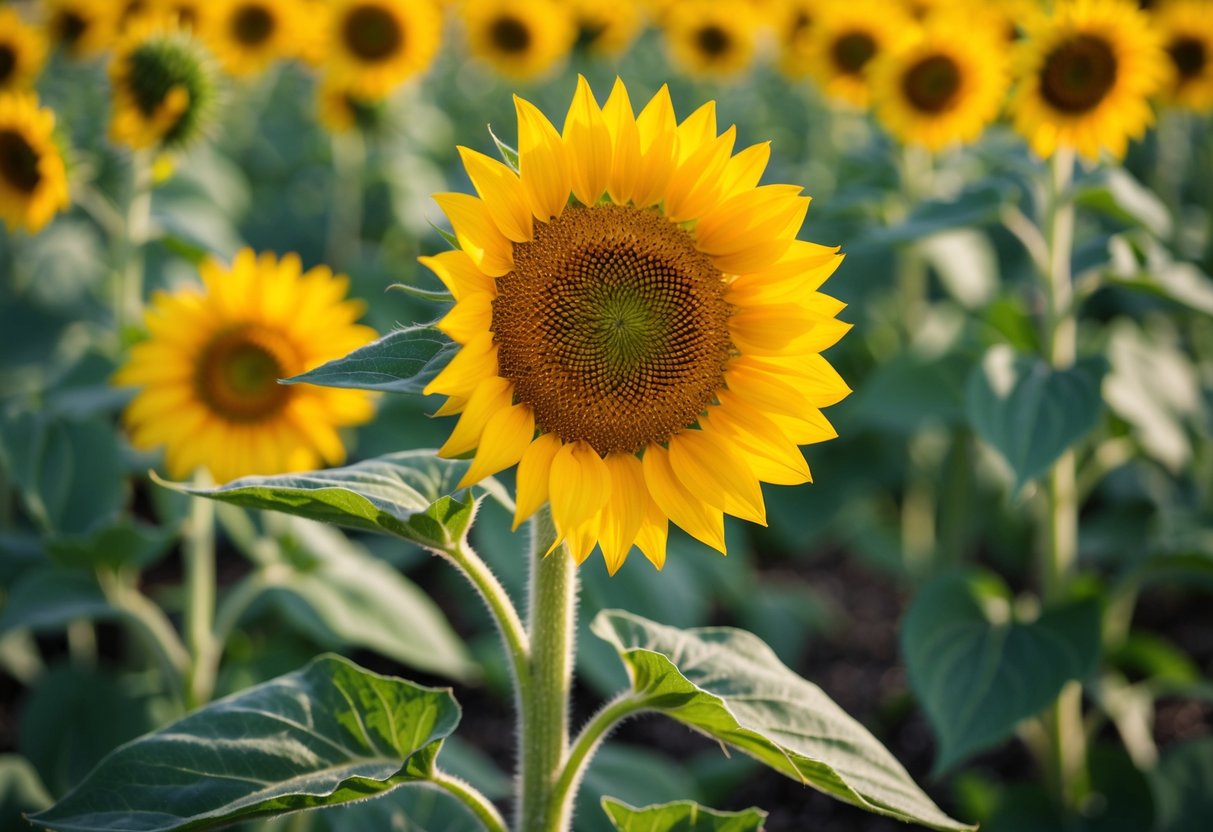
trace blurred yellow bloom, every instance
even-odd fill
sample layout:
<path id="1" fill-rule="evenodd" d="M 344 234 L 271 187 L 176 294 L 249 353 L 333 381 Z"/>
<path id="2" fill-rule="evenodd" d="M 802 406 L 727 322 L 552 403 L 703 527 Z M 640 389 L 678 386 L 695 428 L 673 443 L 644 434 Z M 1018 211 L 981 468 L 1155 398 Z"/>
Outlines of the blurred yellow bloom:
<path id="1" fill-rule="evenodd" d="M 685 72 L 693 77 L 704 76 L 724 77 L 738 74 L 750 66 L 754 58 L 760 25 L 763 21 L 749 0 L 688 0 L 673 7 L 664 18 L 663 27 L 673 60 Z"/>
<path id="2" fill-rule="evenodd" d="M 1168 81 L 1163 88 L 1161 97 L 1166 103 L 1201 112 L 1213 111 L 1213 3 L 1208 0 L 1171 0 L 1153 13 L 1153 21 L 1169 58 L 1170 72 Z"/>
<path id="3" fill-rule="evenodd" d="M 402 81 L 426 71 L 442 43 L 442 17 L 437 7 L 428 0 L 335 0 L 325 20 L 323 45 L 324 72 L 334 84 L 345 88 L 357 97 L 372 99 L 385 97 Z"/>
<path id="4" fill-rule="evenodd" d="M 810 52 L 810 34 L 817 23 L 821 13 L 821 6 L 828 0 L 783 0 L 776 8 L 773 19 L 775 32 L 779 47 L 779 68 L 788 77 L 797 78 L 809 73 L 811 69 Z"/>
<path id="5" fill-rule="evenodd" d="M 46 0 L 44 9 L 46 29 L 52 41 L 60 45 L 73 57 L 80 58 L 94 55 L 112 45 L 112 24 L 110 11 L 111 5 L 110 0 Z"/>
<path id="6" fill-rule="evenodd" d="M 884 51 L 892 49 L 898 40 L 905 38 L 912 30 L 913 22 L 902 5 L 878 0 L 852 0 L 852 2 L 822 4 L 820 17 L 810 31 L 806 59 L 814 75 L 829 97 L 858 107 L 866 107 L 869 100 L 869 89 L 866 71 L 871 61 Z"/>
<path id="7" fill-rule="evenodd" d="M 155 294 L 145 316 L 149 338 L 133 347 L 128 360 L 114 375 L 115 384 L 141 388 L 123 414 L 135 447 L 148 450 L 164 446 L 168 475 L 181 480 L 203 467 L 220 483 L 245 475 L 267 475 L 311 469 L 344 461 L 346 451 L 337 429 L 367 422 L 374 413 L 371 395 L 362 391 L 279 384 L 278 379 L 294 376 L 368 343 L 376 332 L 355 322 L 364 309 L 361 302 L 345 299 L 349 280 L 322 266 L 303 272 L 297 255 L 260 254 L 244 248 L 229 267 L 212 258 L 199 267 L 203 286 Z"/>
<path id="8" fill-rule="evenodd" d="M 25 23 L 14 9 L 0 9 L 0 92 L 30 89 L 41 70 L 46 56 L 46 43 L 41 31 Z"/>
<path id="9" fill-rule="evenodd" d="M 573 0 L 572 5 L 578 36 L 578 44 L 594 55 L 618 55 L 626 51 L 640 32 L 645 22 L 645 16 L 638 0 Z"/>
<path id="10" fill-rule="evenodd" d="M 37 99 L 32 93 L 0 93 L 0 215 L 10 229 L 21 228 L 36 233 L 57 213 L 69 205 L 69 193 L 64 160 L 54 140 L 54 115 L 51 110 L 39 107 Z"/>
<path id="11" fill-rule="evenodd" d="M 516 525 L 549 501 L 557 532 L 580 563 L 598 546 L 611 573 L 620 567 L 634 544 L 659 568 L 664 563 L 669 520 L 724 553 L 723 514 L 766 523 L 760 483 L 799 484 L 811 479 L 799 446 L 836 436 L 820 409 L 843 399 L 850 390 L 821 354 L 850 328 L 835 318 L 844 305 L 817 290 L 842 260 L 835 248 L 796 240 L 810 201 L 793 185 L 758 185 L 769 157 L 767 142 L 734 153 L 735 126 L 718 134 L 714 101 L 678 123 L 665 86 L 636 116 L 621 81 L 601 108 L 581 78 L 560 134 L 537 108 L 517 96 L 519 172 L 466 147 L 459 150 L 479 197 L 456 193 L 436 194 L 462 248 L 421 259 L 450 289 L 457 303 L 437 325 L 462 347 L 425 391 L 448 396 L 439 414 L 462 414 L 440 453 L 446 457 L 476 452 L 463 485 L 518 464 Z"/>
<path id="12" fill-rule="evenodd" d="M 571 8 L 567 4 L 550 0 L 466 0 L 461 10 L 469 51 L 501 74 L 520 79 L 529 79 L 545 74 L 570 53 L 577 32 Z"/>
<path id="13" fill-rule="evenodd" d="M 277 60 L 295 56 L 302 30 L 300 19 L 301 9 L 293 0 L 213 0 L 201 22 L 200 32 L 224 69 L 233 76 L 249 76 L 262 72 Z"/>

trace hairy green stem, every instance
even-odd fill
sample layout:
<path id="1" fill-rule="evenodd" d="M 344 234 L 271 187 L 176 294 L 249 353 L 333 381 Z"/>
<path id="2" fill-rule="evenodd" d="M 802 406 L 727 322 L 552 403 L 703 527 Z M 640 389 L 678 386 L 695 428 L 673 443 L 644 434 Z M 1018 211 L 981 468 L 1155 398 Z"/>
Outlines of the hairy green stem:
<path id="1" fill-rule="evenodd" d="M 108 570 L 102 569 L 97 572 L 98 581 L 108 602 L 123 613 L 125 620 L 156 657 L 168 689 L 184 699 L 184 681 L 189 673 L 191 658 L 189 652 L 163 610 L 135 587 L 133 583 Z"/>
<path id="2" fill-rule="evenodd" d="M 213 501 L 202 497 L 192 497 L 190 514 L 186 525 L 183 546 L 185 569 L 185 600 L 184 621 L 185 639 L 190 655 L 190 664 L 186 688 L 187 707 L 193 709 L 206 703 L 212 696 L 217 673 L 217 645 L 214 638 L 213 626 L 216 598 L 215 526 Z M 200 487 L 207 485 L 200 479 L 196 484 Z"/>
<path id="3" fill-rule="evenodd" d="M 567 817 L 580 782 L 590 762 L 607 735 L 622 721 L 647 709 L 647 702 L 632 691 L 625 691 L 603 705 L 583 728 L 572 742 L 566 761 L 560 772 L 552 791 L 551 802 L 554 813 L 560 816 Z"/>
<path id="4" fill-rule="evenodd" d="M 466 806 L 480 821 L 488 832 L 508 832 L 506 821 L 490 800 L 462 779 L 441 771 L 435 771 L 429 780 L 435 787 L 452 795 Z"/>

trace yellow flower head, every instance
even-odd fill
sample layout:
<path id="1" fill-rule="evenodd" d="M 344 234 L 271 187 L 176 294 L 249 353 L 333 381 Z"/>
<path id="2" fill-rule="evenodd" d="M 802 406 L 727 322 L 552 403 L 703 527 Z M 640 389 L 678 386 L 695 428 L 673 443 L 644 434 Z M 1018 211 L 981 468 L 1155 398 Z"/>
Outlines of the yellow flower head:
<path id="1" fill-rule="evenodd" d="M 10 229 L 23 228 L 30 232 L 37 232 L 58 212 L 68 207 L 70 201 L 65 164 L 54 139 L 54 113 L 46 108 L 39 108 L 37 98 L 33 94 L 0 92 L 0 215 Z"/>
<path id="2" fill-rule="evenodd" d="M 949 144 L 975 141 L 987 125 L 997 117 L 1008 85 L 1008 53 L 1003 32 L 988 20 L 960 12 L 938 12 L 928 16 L 914 37 L 872 61 L 869 75 L 873 104 L 881 123 L 902 142 L 937 150 Z"/>
<path id="3" fill-rule="evenodd" d="M 181 29 L 177 18 L 151 13 L 133 23 L 116 47 L 109 69 L 112 92 L 111 140 L 133 148 L 183 146 L 202 133 L 213 108 L 215 95 L 213 72 L 209 58 L 194 37 Z"/>
<path id="4" fill-rule="evenodd" d="M 810 49 L 810 35 L 821 14 L 821 8 L 826 0 L 783 0 L 776 8 L 774 17 L 775 31 L 779 46 L 779 68 L 789 78 L 799 78 L 811 72 Z"/>
<path id="5" fill-rule="evenodd" d="M 333 133 L 342 133 L 356 128 L 366 131 L 371 131 L 383 123 L 386 112 L 386 104 L 384 99 L 372 98 L 363 98 L 344 86 L 325 77 L 316 87 L 317 117 L 323 127 Z"/>
<path id="6" fill-rule="evenodd" d="M 61 45 L 72 57 L 81 58 L 96 54 L 110 46 L 112 41 L 111 0 L 48 0 L 45 4 L 45 23 L 48 34 L 52 42 Z"/>
<path id="7" fill-rule="evenodd" d="M 828 96 L 857 107 L 867 106 L 869 95 L 867 71 L 872 60 L 885 51 L 890 49 L 912 29 L 913 22 L 902 6 L 878 0 L 855 0 L 845 3 L 826 3 L 822 5 L 820 17 L 809 32 L 806 61 Z"/>
<path id="8" fill-rule="evenodd" d="M 364 99 L 383 98 L 403 81 L 425 71 L 433 60 L 441 43 L 442 17 L 437 7 L 427 0 L 335 0 L 327 18 L 324 53 L 326 74 L 332 76 L 332 81 Z"/>
<path id="9" fill-rule="evenodd" d="M 461 7 L 469 51 L 504 75 L 520 79 L 530 79 L 545 74 L 570 52 L 577 33 L 571 9 L 564 3 L 551 0 L 469 0 Z"/>
<path id="10" fill-rule="evenodd" d="M 202 35 L 226 72 L 236 76 L 250 76 L 262 72 L 275 61 L 292 56 L 297 48 L 300 31 L 300 9 L 296 7 L 295 0 L 214 0 L 212 7 L 208 9 L 203 20 Z"/>
<path id="11" fill-rule="evenodd" d="M 40 30 L 26 24 L 14 9 L 0 9 L 0 92 L 29 89 L 40 72 L 46 55 L 46 42 Z"/>
<path id="12" fill-rule="evenodd" d="M 735 126 L 718 134 L 714 101 L 678 123 L 665 87 L 635 116 L 625 86 L 619 81 L 601 109 L 582 77 L 560 134 L 536 107 L 517 96 L 519 171 L 465 147 L 459 150 L 479 197 L 456 193 L 436 194 L 462 248 L 422 260 L 450 289 L 457 303 L 438 326 L 462 347 L 425 391 L 448 396 L 439 414 L 462 414 L 440 454 L 452 457 L 476 451 L 465 485 L 517 463 L 517 524 L 549 501 L 557 532 L 580 562 L 598 545 L 611 572 L 619 568 L 634 543 L 658 568 L 664 563 L 668 520 L 724 553 L 723 513 L 765 523 L 760 481 L 794 485 L 811 479 L 799 446 L 836 436 L 819 409 L 843 399 L 850 390 L 820 353 L 850 328 L 834 318 L 844 305 L 816 290 L 841 262 L 836 248 L 796 240 L 810 201 L 797 186 L 758 184 L 770 154 L 767 142 L 734 153 Z"/>
<path id="13" fill-rule="evenodd" d="M 245 475 L 268 475 L 311 469 L 344 461 L 345 449 L 337 429 L 367 422 L 374 412 L 371 397 L 366 392 L 277 383 L 363 346 L 376 336 L 371 328 L 354 323 L 363 311 L 363 303 L 345 299 L 349 280 L 322 266 L 303 272 L 297 255 L 260 254 L 244 248 L 229 267 L 212 258 L 199 267 L 203 285 L 155 294 L 145 316 L 149 338 L 133 347 L 128 360 L 113 377 L 116 384 L 141 388 L 123 414 L 135 447 L 148 450 L 163 446 L 169 475 L 179 480 L 204 467 L 220 483 Z"/>
<path id="14" fill-rule="evenodd" d="M 619 55 L 626 51 L 639 33 L 645 22 L 644 13 L 640 6 L 640 0 L 576 0 L 572 3 L 578 34 L 578 43 L 592 54 L 607 56 Z"/>
<path id="15" fill-rule="evenodd" d="M 152 13 L 163 15 L 175 20 L 179 27 L 183 30 L 193 32 L 202 32 L 205 28 L 205 17 L 214 9 L 214 5 L 208 0 L 151 0 L 150 5 Z"/>
<path id="16" fill-rule="evenodd" d="M 1163 46 L 1169 56 L 1170 70 L 1169 79 L 1162 92 L 1162 100 L 1169 104 L 1201 112 L 1213 110 L 1213 3 L 1208 0 L 1171 0 L 1153 13 L 1155 28 L 1159 31 Z"/>
<path id="17" fill-rule="evenodd" d="M 1154 118 L 1147 99 L 1156 92 L 1167 75 L 1166 56 L 1145 14 L 1130 0 L 1064 0 L 1056 5 L 1051 15 L 1036 22 L 1020 46 L 1015 68 L 1016 88 L 1010 104 L 1015 126 L 1038 155 L 1049 158 L 1059 148 L 1072 148 L 1088 159 L 1096 160 L 1102 148 L 1118 159 L 1124 156 L 1129 138 L 1140 137 Z"/>
<path id="18" fill-rule="evenodd" d="M 674 61 L 693 77 L 704 76 L 722 77 L 739 74 L 753 62 L 761 20 L 750 0 L 694 0 L 677 4 L 664 18 L 663 28 Z"/>

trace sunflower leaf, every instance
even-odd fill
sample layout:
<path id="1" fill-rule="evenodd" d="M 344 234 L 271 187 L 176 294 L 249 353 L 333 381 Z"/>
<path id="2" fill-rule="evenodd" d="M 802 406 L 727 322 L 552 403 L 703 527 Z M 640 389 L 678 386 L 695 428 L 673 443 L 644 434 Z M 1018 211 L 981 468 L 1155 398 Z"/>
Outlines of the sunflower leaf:
<path id="1" fill-rule="evenodd" d="M 395 453 L 340 468 L 267 477 L 245 477 L 215 488 L 195 488 L 184 484 L 161 483 L 176 490 L 249 508 L 282 512 L 313 520 L 393 535 L 431 549 L 445 549 L 464 535 L 473 519 L 475 502 L 469 492 L 455 489 L 470 462 L 440 459 L 431 449 Z M 513 510 L 508 495 L 497 481 L 490 478 L 482 481 L 476 486 Z"/>
<path id="2" fill-rule="evenodd" d="M 333 806 L 378 795 L 405 783 L 425 781 L 433 776 L 436 754 L 460 720 L 460 710 L 449 690 L 429 688 L 368 672 L 339 656 L 321 656 L 302 669 L 217 701 L 162 729 L 133 740 L 112 752 L 75 788 L 53 807 L 28 817 L 38 827 L 65 832 L 127 828 L 152 832 L 211 829 L 248 819 L 273 816 L 303 809 Z"/>
<path id="3" fill-rule="evenodd" d="M 287 384 L 305 383 L 321 386 L 399 393 L 420 393 L 448 362 L 459 346 L 435 328 L 430 326 L 414 326 L 396 330 L 345 356 L 283 381 Z"/>
<path id="4" fill-rule="evenodd" d="M 683 801 L 637 808 L 615 799 L 607 797 L 602 799 L 602 807 L 615 829 L 621 832 L 761 832 L 767 813 L 757 808 L 751 808 L 738 812 L 721 812 L 706 808 L 692 801 Z"/>
<path id="5" fill-rule="evenodd" d="M 679 630 L 616 609 L 600 613 L 591 625 L 594 633 L 615 647 L 627 667 L 634 691 L 643 697 L 650 709 L 663 713 L 704 734 L 739 749 L 781 773 L 866 810 L 941 830 L 966 830 L 974 828 L 948 817 L 922 792 L 892 755 L 865 729 L 818 688 L 783 665 L 768 646 L 748 631 L 719 627 Z"/>

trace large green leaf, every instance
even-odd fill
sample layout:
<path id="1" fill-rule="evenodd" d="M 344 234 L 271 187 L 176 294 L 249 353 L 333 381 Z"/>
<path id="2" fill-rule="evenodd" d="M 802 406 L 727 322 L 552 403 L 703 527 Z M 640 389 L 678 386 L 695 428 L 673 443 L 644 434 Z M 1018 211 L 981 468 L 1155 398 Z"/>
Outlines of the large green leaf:
<path id="1" fill-rule="evenodd" d="M 210 704 L 173 724 L 125 744 L 109 755 L 71 792 L 54 806 L 29 818 L 39 827 L 74 832 L 123 829 L 151 832 L 217 828 L 235 821 L 366 799 L 405 783 L 424 781 L 434 772 L 434 761 L 445 737 L 455 729 L 461 713 L 449 690 L 427 688 L 365 671 L 341 657 L 324 655 L 303 669 Z"/>
<path id="2" fill-rule="evenodd" d="M 307 383 L 329 387 L 350 388 L 401 393 L 419 393 L 450 359 L 459 346 L 432 326 L 413 326 L 391 332 L 374 342 L 298 376 L 288 379 L 286 383 Z"/>
<path id="3" fill-rule="evenodd" d="M 28 572 L 12 588 L 0 610 L 0 634 L 19 627 L 41 631 L 61 628 L 78 619 L 116 618 L 120 615 L 119 611 L 111 607 L 92 575 L 43 568 Z"/>
<path id="4" fill-rule="evenodd" d="M 935 770 L 943 771 L 969 755 L 1011 737 L 1018 722 L 1037 713 L 1054 701 L 1067 681 L 1086 677 L 1096 669 L 1100 650 L 1100 607 L 1095 599 L 1083 599 L 1046 610 L 1035 621 L 1016 621 L 1010 592 L 1000 579 L 990 573 L 968 572 L 943 575 L 925 586 L 914 600 L 902 626 L 901 641 L 911 685 L 922 704 L 941 744 Z"/>
<path id="5" fill-rule="evenodd" d="M 321 471 L 265 477 L 244 477 L 217 488 L 201 489 L 178 485 L 178 490 L 250 508 L 279 511 L 304 518 L 378 532 L 392 534 L 426 547 L 442 548 L 461 538 L 472 520 L 475 506 L 470 494 L 460 498 L 455 487 L 470 463 L 440 459 L 433 451 L 419 450 L 396 453 L 344 467 Z M 508 498 L 497 482 L 490 479 L 478 484 L 488 492 L 508 502 Z"/>
<path id="6" fill-rule="evenodd" d="M 57 563 L 66 567 L 91 571 L 101 566 L 114 569 L 125 567 L 142 570 L 154 563 L 166 553 L 176 534 L 174 529 L 148 525 L 123 518 L 116 523 L 89 534 L 61 536 L 46 540 L 46 553 Z"/>
<path id="7" fill-rule="evenodd" d="M 970 377 L 967 392 L 967 410 L 970 422 L 979 435 L 999 452 L 1011 468 L 1017 490 L 1029 481 L 1043 474 L 1058 457 L 1097 424 L 1102 412 L 1100 384 L 1109 366 L 1103 356 L 1082 359 L 1073 368 L 1062 371 L 1054 370 L 1038 358 L 1015 354 L 1009 347 L 999 346 L 990 349 Z"/>
<path id="8" fill-rule="evenodd" d="M 1124 225 L 1144 228 L 1159 237 L 1165 238 L 1171 234 L 1172 219 L 1166 206 L 1160 198 L 1125 169 L 1118 166 L 1101 166 L 1093 176 L 1075 186 L 1073 196 L 1075 203 L 1087 210 L 1101 213 Z"/>
<path id="9" fill-rule="evenodd" d="M 746 631 L 722 627 L 681 630 L 656 623 L 622 611 L 610 610 L 599 613 L 592 626 L 593 631 L 616 648 L 628 669 L 634 691 L 643 697 L 648 707 L 749 754 L 779 772 L 867 810 L 941 830 L 962 830 L 972 828 L 947 816 L 923 793 L 893 756 L 869 732 L 814 685 L 785 667 L 765 643 Z"/>
<path id="10" fill-rule="evenodd" d="M 738 812 L 722 812 L 706 808 L 692 801 L 683 801 L 637 808 L 611 798 L 604 798 L 602 802 L 603 809 L 618 832 L 761 832 L 767 813 L 757 808 L 752 808 Z"/>

